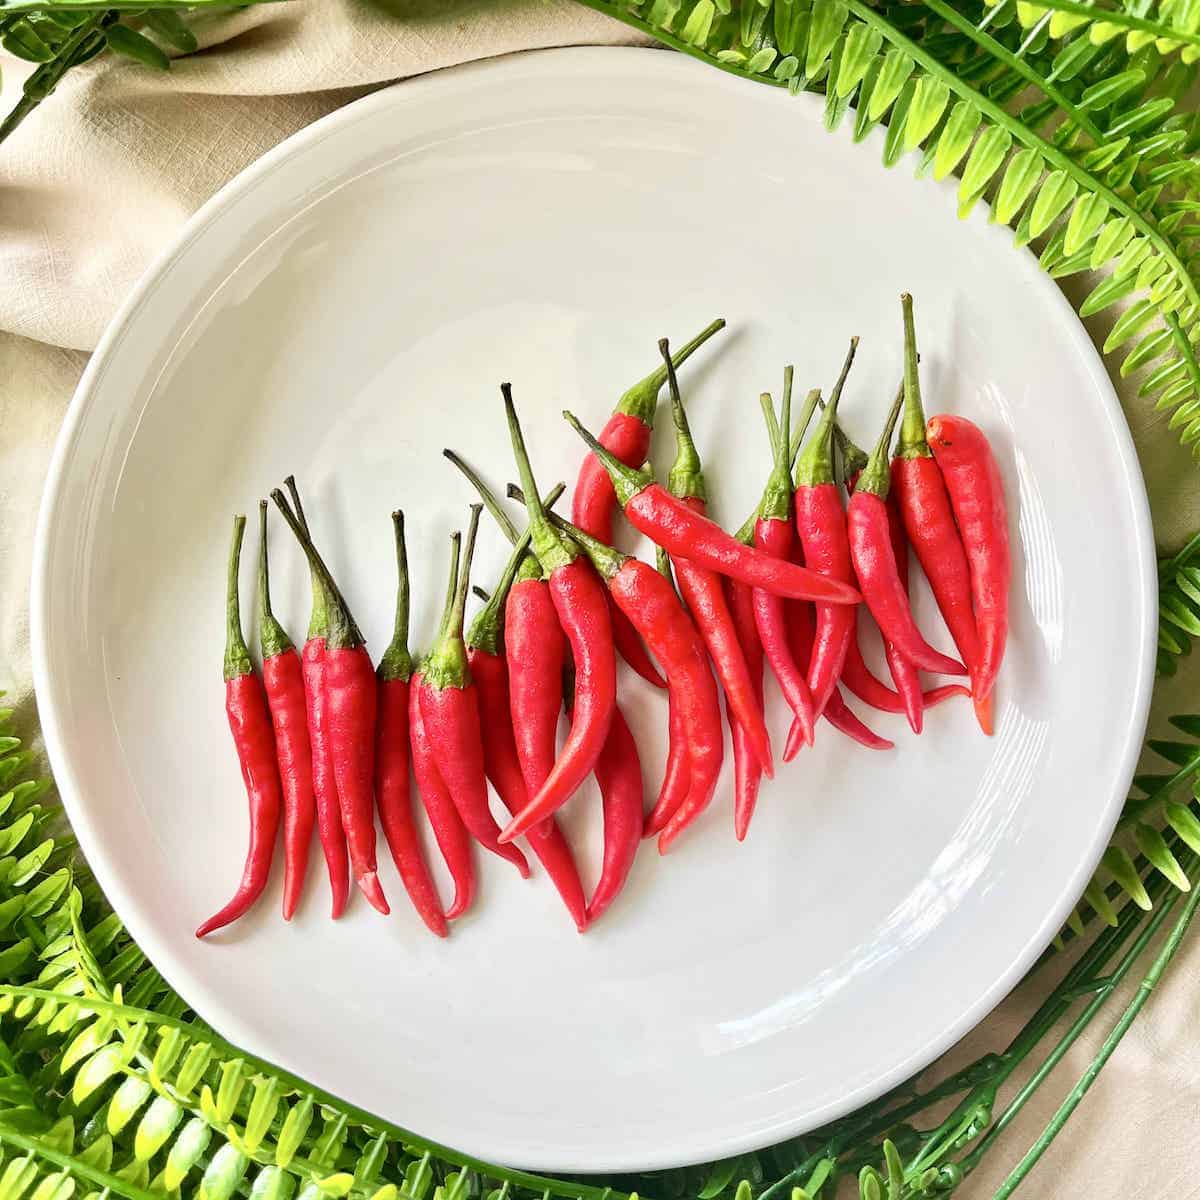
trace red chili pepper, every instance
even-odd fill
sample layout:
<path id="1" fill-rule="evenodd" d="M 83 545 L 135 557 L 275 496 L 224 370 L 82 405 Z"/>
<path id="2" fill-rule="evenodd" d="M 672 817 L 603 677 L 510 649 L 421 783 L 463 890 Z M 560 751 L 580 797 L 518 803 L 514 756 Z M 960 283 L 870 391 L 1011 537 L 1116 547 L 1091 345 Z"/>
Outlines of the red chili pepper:
<path id="1" fill-rule="evenodd" d="M 484 748 L 477 693 L 469 669 L 464 637 L 465 606 L 482 504 L 472 505 L 470 522 L 454 595 L 443 616 L 437 643 L 422 664 L 421 680 L 417 687 L 425 734 L 434 749 L 442 778 L 466 827 L 485 848 L 514 864 L 523 877 L 529 877 L 529 867 L 520 849 L 499 843 L 499 828 L 490 812 L 484 757 Z"/>
<path id="2" fill-rule="evenodd" d="M 660 389 L 666 379 L 665 369 L 659 368 L 624 393 L 598 438 L 619 460 L 632 466 L 640 466 L 647 460 Z M 572 519 L 576 525 L 606 543 L 612 542 L 612 522 L 616 501 L 612 484 L 607 473 L 593 454 L 588 453 L 581 465 L 573 495 Z M 666 684 L 625 615 L 615 608 L 610 612 L 616 649 L 636 672 L 658 688 Z M 680 365 L 725 325 L 724 319 L 717 319 L 682 347 L 674 357 L 675 366 Z"/>
<path id="3" fill-rule="evenodd" d="M 600 445 L 570 412 L 564 412 L 564 417 L 591 448 L 609 472 L 627 518 L 639 530 L 673 556 L 688 558 L 707 568 L 790 598 L 819 599 L 834 603 L 856 604 L 861 598 L 855 590 L 788 562 L 776 559 L 738 541 L 712 521 L 698 514 L 655 482 L 649 472 L 626 467 Z"/>
<path id="4" fill-rule="evenodd" d="M 385 915 L 390 911 L 377 875 L 374 790 L 374 762 L 377 697 L 375 673 L 360 632 L 335 582 L 306 532 L 288 506 L 282 492 L 277 489 L 271 495 L 323 582 L 328 600 L 329 628 L 325 645 L 324 688 L 329 746 L 352 870 L 359 888 L 372 906 Z"/>
<path id="5" fill-rule="evenodd" d="M 810 444 L 797 461 L 794 496 L 796 529 L 802 545 L 805 565 L 832 579 L 851 585 L 855 583 L 841 493 L 833 474 L 833 436 L 839 400 L 858 345 L 858 338 L 852 338 L 842 371 Z M 807 670 L 814 712 L 822 713 L 842 672 L 848 650 L 855 633 L 857 612 L 844 606 L 817 603 L 813 653 Z"/>
<path id="6" fill-rule="evenodd" d="M 899 396 L 867 466 L 862 471 L 850 500 L 848 512 L 848 531 L 854 567 L 864 599 L 885 638 L 894 643 L 900 653 L 917 667 L 928 671 L 956 675 L 967 674 L 961 664 L 937 651 L 925 642 L 912 616 L 907 595 L 901 583 L 889 533 L 886 503 L 890 482 L 887 466 L 888 449 L 899 412 Z"/>
<path id="7" fill-rule="evenodd" d="M 447 922 L 423 850 L 412 804 L 409 711 L 413 664 L 408 645 L 410 592 L 403 512 L 392 513 L 398 578 L 393 637 L 377 667 L 378 716 L 376 742 L 376 797 L 382 828 L 404 887 L 423 922 L 436 936 L 447 937 Z"/>
<path id="8" fill-rule="evenodd" d="M 970 567 L 972 593 L 979 644 L 979 658 L 975 694 L 984 700 L 991 696 L 1003 658 L 1008 630 L 1008 613 L 1011 566 L 1006 501 L 998 463 L 982 430 L 966 418 L 945 414 L 932 417 L 927 425 L 927 435 L 937 463 L 942 472 Z"/>
<path id="9" fill-rule="evenodd" d="M 312 603 L 307 639 L 301 653 L 301 659 L 312 766 L 313 787 L 318 831 L 331 887 L 331 919 L 339 919 L 347 903 L 349 884 L 349 859 L 329 744 L 325 698 L 325 641 L 328 630 L 328 605 L 323 584 L 318 573 L 310 567 Z M 295 513 L 302 527 L 307 531 L 307 522 L 294 478 L 290 476 L 285 482 L 291 495 Z"/>
<path id="10" fill-rule="evenodd" d="M 501 385 L 512 445 L 524 489 L 533 549 L 544 570 L 548 572 L 550 592 L 561 629 L 566 635 L 578 677 L 571 731 L 549 775 L 527 805 L 501 833 L 501 842 L 510 841 L 560 808 L 591 774 L 609 733 L 616 700 L 615 659 L 608 599 L 598 578 L 572 542 L 561 537 L 551 524 L 539 495 L 508 384 Z M 520 717 L 514 711 L 514 724 Z"/>
<path id="11" fill-rule="evenodd" d="M 614 711 L 609 733 L 594 770 L 603 805 L 604 848 L 601 873 L 588 908 L 588 922 L 594 922 L 610 906 L 624 886 L 632 866 L 642 835 L 644 793 L 641 765 L 637 744 L 618 705 Z M 574 691 L 574 668 L 568 666 L 564 684 L 565 706 L 568 716 L 572 715 Z"/>
<path id="12" fill-rule="evenodd" d="M 271 715 L 264 685 L 255 672 L 242 634 L 238 585 L 240 555 L 246 520 L 240 515 L 235 520 L 228 570 L 226 611 L 227 631 L 224 665 L 227 716 L 248 797 L 250 812 L 249 844 L 242 878 L 231 900 L 196 930 L 197 939 L 240 918 L 258 900 L 268 881 L 283 800 Z"/>
<path id="13" fill-rule="evenodd" d="M 447 920 L 456 919 L 470 908 L 475 893 L 475 874 L 471 839 L 440 773 L 434 748 L 425 731 L 419 698 L 420 671 L 416 670 L 412 677 L 410 687 L 409 728 L 413 770 L 424 806 L 440 850 L 455 886 L 454 900 L 445 913 Z"/>
<path id="14" fill-rule="evenodd" d="M 905 334 L 905 405 L 897 449 L 891 465 L 892 482 L 907 536 L 929 581 L 939 609 L 962 658 L 971 673 L 977 719 L 986 734 L 993 733 L 992 696 L 979 688 L 979 640 L 972 602 L 971 573 L 942 472 L 926 439 L 925 419 L 921 397 L 911 295 L 901 296 Z"/>
<path id="15" fill-rule="evenodd" d="M 775 559 L 791 563 L 793 541 L 791 467 L 790 457 L 792 369 L 789 365 L 786 370 L 780 420 L 776 423 L 771 396 L 764 393 L 760 398 L 771 441 L 773 467 L 757 511 L 753 537 L 756 548 Z M 784 598 L 756 586 L 752 592 L 757 629 L 762 647 L 786 701 L 794 714 L 807 744 L 812 744 L 815 715 L 813 699 L 802 666 L 793 659 L 788 641 Z M 852 617 L 855 609 L 847 608 Z"/>
<path id="16" fill-rule="evenodd" d="M 875 734 L 848 706 L 836 685 L 827 703 L 822 717 L 842 733 L 870 749 L 881 750 L 893 749 L 894 743 Z M 798 662 L 806 662 L 810 660 L 815 633 L 813 613 L 810 604 L 794 602 L 788 606 L 788 628 L 793 654 Z M 796 756 L 804 744 L 799 722 L 793 720 L 785 748 L 784 759 L 789 762 Z"/>
<path id="17" fill-rule="evenodd" d="M 970 690 L 958 684 L 944 685 L 922 692 L 917 670 L 884 638 L 885 656 L 894 681 L 900 690 L 894 692 L 871 674 L 862 658 L 856 636 L 851 643 L 841 679 L 855 695 L 883 711 L 904 712 L 915 732 L 919 734 L 923 726 L 923 711 L 955 696 L 970 696 Z M 904 537 L 902 521 L 893 488 L 887 500 L 889 532 L 902 585 L 908 591 L 908 544 Z M 835 436 L 842 455 L 848 492 L 852 493 L 861 470 L 869 462 L 866 453 L 848 438 L 840 426 L 835 426 Z"/>
<path id="18" fill-rule="evenodd" d="M 654 568 L 607 546 L 557 517 L 554 523 L 581 546 L 607 584 L 611 595 L 630 619 L 666 672 L 670 699 L 676 704 L 680 726 L 685 735 L 690 767 L 690 783 L 687 795 L 659 835 L 659 852 L 664 854 L 676 838 L 710 804 L 719 776 L 723 753 L 723 735 L 717 690 L 702 641 L 672 587 Z"/>
<path id="19" fill-rule="evenodd" d="M 276 753 L 283 792 L 283 813 L 285 864 L 282 916 L 289 921 L 296 910 L 304 884 L 315 821 L 312 757 L 307 724 L 303 668 L 294 644 L 276 618 L 271 607 L 267 542 L 267 501 L 260 501 L 260 538 L 258 593 L 262 672 L 274 733 Z"/>
<path id="20" fill-rule="evenodd" d="M 466 474 L 514 547 L 492 596 L 475 589 L 486 602 L 467 631 L 465 640 L 471 673 L 477 689 L 483 737 L 485 767 L 488 778 L 510 814 L 514 816 L 526 805 L 529 794 L 518 756 L 511 715 L 509 670 L 504 651 L 504 617 L 506 602 L 519 572 L 525 567 L 540 576 L 541 569 L 529 549 L 530 533 L 519 534 L 488 487 L 464 461 L 450 450 L 443 453 Z M 547 872 L 580 932 L 587 926 L 586 899 L 569 843 L 553 817 L 528 830 L 529 845 Z M 549 509 L 566 488 L 560 482 L 542 501 Z M 555 616 L 551 613 L 558 646 L 564 644 Z M 546 774 L 552 765 L 554 746 L 552 741 Z"/>
<path id="21" fill-rule="evenodd" d="M 727 603 L 721 577 L 687 559 L 679 558 L 667 563 L 667 572 L 673 566 L 680 593 L 705 643 L 724 692 L 731 715 L 731 730 L 737 725 L 743 727 L 745 741 L 769 778 L 774 772 L 770 740 L 763 714 L 761 683 L 757 692 Z M 667 341 L 663 339 L 659 344 L 667 371 L 676 436 L 676 457 L 668 477 L 668 491 L 701 516 L 706 516 L 707 491 L 701 462 L 684 409 Z"/>
<path id="22" fill-rule="evenodd" d="M 734 813 L 735 835 L 738 841 L 744 840 L 756 805 L 763 771 L 761 762 L 751 746 L 745 727 L 727 711 L 731 732 L 735 772 L 735 802 Z M 762 708 L 764 697 L 764 656 L 756 625 L 752 587 L 732 579 L 727 581 L 729 610 L 748 669 L 757 702 Z"/>
<path id="23" fill-rule="evenodd" d="M 686 733 L 677 704 L 668 697 L 668 753 L 663 778 L 655 805 L 644 820 L 643 835 L 648 837 L 659 833 L 686 799 L 691 783 L 691 767 Z"/>

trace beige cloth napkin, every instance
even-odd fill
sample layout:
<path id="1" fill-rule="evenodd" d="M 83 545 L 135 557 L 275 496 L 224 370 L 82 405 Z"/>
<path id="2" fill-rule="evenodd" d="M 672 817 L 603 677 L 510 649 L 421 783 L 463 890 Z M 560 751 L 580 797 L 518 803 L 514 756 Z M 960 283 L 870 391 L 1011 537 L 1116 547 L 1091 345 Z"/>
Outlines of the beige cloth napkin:
<path id="1" fill-rule="evenodd" d="M 36 729 L 30 687 L 27 584 L 37 503 L 55 433 L 88 354 L 115 309 L 146 265 L 192 211 L 239 170 L 290 133 L 381 83 L 469 60 L 535 47 L 637 42 L 630 30 L 567 0 L 379 0 L 296 0 L 205 20 L 198 30 L 203 49 L 163 75 L 105 59 L 76 71 L 0 151 L 0 640 L 0 683 L 15 699 L 25 735 Z M 1020 1193 L 1031 1200 L 1071 1195 L 1137 1199 L 1200 1197 L 1193 1146 L 1200 1119 L 1200 1042 L 1194 1035 L 1200 928 L 1077 1114 Z M 1135 385 L 1120 388 L 1147 476 L 1160 544 L 1170 548 L 1200 525 L 1200 476 L 1159 415 L 1137 398 Z M 959 1195 L 986 1198 L 1044 1123 L 1101 1040 L 1109 1021 L 1097 1022 L 1060 1070 Z M 1037 1005 L 1040 984 L 1021 988 L 952 1055 L 961 1063 L 1002 1045 Z M 1195 709 L 1197 670 L 1159 688 L 1155 716 Z M 4 102 L 11 105 L 23 69 L 6 60 Z M 1087 282 L 1069 288 L 1077 302 Z"/>

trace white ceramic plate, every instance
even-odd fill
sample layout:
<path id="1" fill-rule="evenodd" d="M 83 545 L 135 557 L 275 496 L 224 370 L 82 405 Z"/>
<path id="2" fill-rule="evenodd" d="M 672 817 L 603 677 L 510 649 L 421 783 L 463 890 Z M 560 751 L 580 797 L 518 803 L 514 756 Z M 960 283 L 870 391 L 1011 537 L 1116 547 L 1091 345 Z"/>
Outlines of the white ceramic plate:
<path id="1" fill-rule="evenodd" d="M 1103 367 L 1059 291 L 983 212 L 957 222 L 952 192 L 879 168 L 877 150 L 822 131 L 817 102 L 751 86 L 663 52 L 571 50 L 510 58 L 437 75 L 353 104 L 267 155 L 202 210 L 134 294 L 91 363 L 61 437 L 42 512 L 33 605 L 39 701 L 56 774 L 81 844 L 113 904 L 158 967 L 203 1016 L 234 1041 L 422 1134 L 494 1160 L 561 1171 L 653 1167 L 718 1157 L 807 1130 L 875 1097 L 946 1050 L 1010 989 L 1056 930 L 1093 869 L 1123 798 L 1144 724 L 1151 674 L 1155 582 L 1147 506 L 1131 443 Z M 419 643 L 430 635 L 451 531 L 471 495 L 438 451 L 452 443 L 500 484 L 511 474 L 496 383 L 512 379 L 544 485 L 575 472 L 581 449 L 558 415 L 565 401 L 598 427 L 623 387 L 656 365 L 655 338 L 681 339 L 722 313 L 732 329 L 682 375 L 719 516 L 738 523 L 756 500 L 767 463 L 756 398 L 794 360 L 802 386 L 831 383 L 851 332 L 864 338 L 842 411 L 861 441 L 873 440 L 899 375 L 901 289 L 916 293 L 927 403 L 977 418 L 994 438 L 1008 486 L 1016 564 L 1012 635 L 993 740 L 980 736 L 964 703 L 935 710 L 920 741 L 896 717 L 869 716 L 900 748 L 873 755 L 830 731 L 764 794 L 747 843 L 734 843 L 728 775 L 712 809 L 666 861 L 646 847 L 621 902 L 585 937 L 575 935 L 543 873 L 527 884 L 489 857 L 476 910 L 443 943 L 423 933 L 389 861 L 381 869 L 396 912 L 384 921 L 358 900 L 335 926 L 318 861 L 302 911 L 289 928 L 279 920 L 279 879 L 250 918 L 204 945 L 191 932 L 233 889 L 244 849 L 246 806 L 222 711 L 222 598 L 229 521 L 293 469 L 305 485 L 316 527 L 377 654 L 387 640 L 393 591 L 389 509 L 408 511 Z M 299 639 L 308 615 L 301 560 L 278 522 L 272 532 L 276 609 Z M 630 681 L 626 700 L 655 786 L 664 751 L 662 699 Z M 595 797 L 583 794 L 567 814 L 592 882 L 600 843 Z M 477 578 L 492 580 L 504 547 L 487 528 Z M 947 645 L 923 595 L 922 620 Z"/>

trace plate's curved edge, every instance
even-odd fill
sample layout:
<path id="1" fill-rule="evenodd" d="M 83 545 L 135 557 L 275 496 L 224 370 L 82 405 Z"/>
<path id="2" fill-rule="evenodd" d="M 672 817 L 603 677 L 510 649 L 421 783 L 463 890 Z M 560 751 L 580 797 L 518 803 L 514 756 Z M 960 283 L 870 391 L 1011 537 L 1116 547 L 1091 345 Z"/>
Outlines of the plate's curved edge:
<path id="1" fill-rule="evenodd" d="M 105 331 L 70 402 L 51 459 L 37 521 L 31 579 L 31 646 L 34 682 L 43 737 L 63 805 L 90 866 L 115 911 L 173 988 L 192 1005 L 192 997 L 207 991 L 198 980 L 178 986 L 174 971 L 163 969 L 148 948 L 156 939 L 142 925 L 119 879 L 86 851 L 100 840 L 80 800 L 82 786 L 69 765 L 55 711 L 55 690 L 47 659 L 48 576 L 51 542 L 59 516 L 60 489 L 87 406 L 107 367 L 107 361 L 126 336 L 136 316 L 193 241 L 228 208 L 267 177 L 279 163 L 378 110 L 400 105 L 423 90 L 442 86 L 446 80 L 510 69 L 513 63 L 571 57 L 588 66 L 644 63 L 650 50 L 634 47 L 570 47 L 525 52 L 464 64 L 407 81 L 360 98 L 285 139 L 216 192 L 184 225 L 177 236 L 150 264 Z M 1027 249 L 1014 251 L 1033 286 L 1042 288 L 1068 320 L 1071 348 L 1082 357 L 1107 407 L 1139 533 L 1137 549 L 1142 571 L 1142 674 L 1130 707 L 1119 779 L 1079 869 L 1064 885 L 1060 899 L 1001 978 L 950 1027 L 873 1081 L 796 1120 L 783 1119 L 709 1146 L 632 1161 L 617 1156 L 584 1164 L 550 1156 L 535 1160 L 533 1166 L 545 1172 L 600 1173 L 664 1169 L 758 1149 L 833 1121 L 874 1100 L 930 1064 L 983 1020 L 1020 981 L 1065 922 L 1100 860 L 1115 828 L 1140 752 L 1150 708 L 1157 633 L 1157 573 L 1149 503 L 1132 436 L 1108 372 L 1073 307 Z M 706 75 L 713 87 L 753 88 L 753 82 L 709 70 L 685 56 L 655 52 L 655 70 Z M 253 1051 L 254 1037 L 239 1035 L 240 1022 L 207 995 L 194 1009 L 235 1043 Z M 814 98 L 802 93 L 796 100 L 798 119 L 819 119 L 820 107 Z M 500 1164 L 508 1160 L 502 1147 L 471 1147 L 470 1154 Z M 1008 238 L 1006 226 L 986 225 L 977 230 L 980 237 Z M 953 180 L 926 186 L 954 199 Z M 880 141 L 884 134 L 877 128 L 868 140 Z"/>

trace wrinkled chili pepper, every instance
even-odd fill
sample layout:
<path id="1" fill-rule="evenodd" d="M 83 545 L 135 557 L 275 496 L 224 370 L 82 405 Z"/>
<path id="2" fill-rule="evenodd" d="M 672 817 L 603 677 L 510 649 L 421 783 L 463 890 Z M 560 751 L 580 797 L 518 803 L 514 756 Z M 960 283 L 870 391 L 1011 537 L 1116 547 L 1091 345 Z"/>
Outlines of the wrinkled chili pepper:
<path id="1" fill-rule="evenodd" d="M 791 466 L 790 459 L 792 369 L 789 365 L 786 370 L 780 420 L 776 421 L 771 396 L 765 392 L 760 399 L 770 437 L 773 466 L 757 511 L 753 536 L 755 548 L 781 561 L 790 561 L 793 542 Z M 800 727 L 806 744 L 812 744 L 815 713 L 813 700 L 803 666 L 793 658 L 788 641 L 784 598 L 756 586 L 752 593 L 757 629 L 762 647 L 786 701 Z M 854 609 L 843 605 L 852 616 Z"/>
<path id="2" fill-rule="evenodd" d="M 662 854 L 710 803 L 716 786 L 723 757 L 723 735 L 717 690 L 702 641 L 674 590 L 653 567 L 612 549 L 560 518 L 553 518 L 555 524 L 583 549 L 605 581 L 617 604 L 624 610 L 666 672 L 669 694 L 676 705 L 681 729 L 685 732 L 691 778 L 687 795 L 659 834 L 658 848 Z"/>
<path id="3" fill-rule="evenodd" d="M 685 557 L 721 574 L 731 576 L 786 597 L 823 600 L 833 603 L 856 604 L 861 598 L 855 590 L 788 562 L 777 560 L 752 547 L 739 542 L 711 520 L 697 514 L 655 482 L 648 471 L 626 467 L 600 445 L 569 411 L 562 415 L 583 438 L 609 472 L 626 516 L 636 528 L 674 556 Z"/>
<path id="4" fill-rule="evenodd" d="M 763 714 L 762 700 L 756 689 L 727 603 L 721 576 L 687 559 L 679 557 L 667 565 L 668 573 L 673 566 L 681 595 L 705 643 L 724 692 L 731 717 L 731 726 L 742 725 L 745 739 L 768 777 L 774 773 L 770 740 Z M 659 342 L 667 373 L 676 438 L 676 456 L 668 477 L 668 491 L 701 516 L 706 516 L 707 490 L 701 463 L 682 400 L 667 340 Z M 662 546 L 655 549 L 665 556 Z"/>
<path id="5" fill-rule="evenodd" d="M 974 693 L 984 701 L 991 696 L 1003 657 L 1007 637 L 1011 561 L 1005 496 L 998 464 L 984 433 L 967 418 L 951 415 L 936 415 L 927 423 L 927 437 L 943 476 L 970 567 L 971 587 L 980 652 Z"/>
<path id="6" fill-rule="evenodd" d="M 267 501 L 262 500 L 259 511 L 258 607 L 263 679 L 274 732 L 276 753 L 283 792 L 283 835 L 285 868 L 282 911 L 284 919 L 289 921 L 296 911 L 304 884 L 315 821 L 312 756 L 307 725 L 305 692 L 302 665 L 294 644 L 273 613 L 270 596 L 269 567 L 267 543 Z"/>
<path id="7" fill-rule="evenodd" d="M 249 801 L 250 829 L 248 850 L 242 877 L 231 900 L 195 930 L 199 939 L 243 916 L 260 896 L 268 881 L 283 801 L 283 792 L 277 760 L 275 740 L 266 691 L 254 668 L 242 633 L 238 584 L 241 549 L 246 521 L 243 515 L 235 518 L 228 568 L 226 609 L 227 633 L 224 661 L 226 712 Z"/>
<path id="8" fill-rule="evenodd" d="M 911 295 L 901 296 L 905 340 L 904 411 L 897 448 L 891 464 L 892 481 L 907 537 L 930 584 L 941 615 L 971 676 L 977 720 L 985 733 L 993 730 L 993 703 L 990 693 L 979 688 L 979 640 L 972 598 L 970 569 L 941 469 L 927 441 L 921 394 Z"/>
<path id="9" fill-rule="evenodd" d="M 310 566 L 312 596 L 310 622 L 301 658 L 312 766 L 313 786 L 318 833 L 331 887 L 331 919 L 339 919 L 347 904 L 349 884 L 349 859 L 329 744 L 325 698 L 325 641 L 328 630 L 328 606 L 324 585 L 317 571 Z M 307 531 L 307 522 L 294 478 L 290 476 L 284 481 L 291 495 L 295 513 L 302 527 Z"/>
<path id="10" fill-rule="evenodd" d="M 328 598 L 329 629 L 325 642 L 324 690 L 330 751 L 352 871 L 360 891 L 377 910 L 386 915 L 389 908 L 377 875 L 374 791 L 374 760 L 377 699 L 375 673 L 361 634 L 327 567 L 278 488 L 271 495 L 300 543 L 311 565 L 318 570 Z"/>
<path id="11" fill-rule="evenodd" d="M 549 577 L 549 587 L 559 625 L 567 637 L 578 678 L 570 733 L 548 776 L 526 806 L 500 834 L 505 843 L 544 819 L 568 800 L 591 773 L 608 736 L 616 700 L 615 660 L 609 603 L 603 587 L 585 557 L 571 541 L 563 538 L 551 524 L 538 493 L 509 385 L 501 385 L 510 436 L 524 491 L 534 552 Z M 523 715 L 513 711 L 514 725 Z"/>
<path id="12" fill-rule="evenodd" d="M 622 461 L 632 466 L 640 466 L 647 460 L 660 389 L 667 378 L 661 366 L 625 392 L 599 435 L 600 442 Z M 607 473 L 592 453 L 585 456 L 579 471 L 572 500 L 572 521 L 605 543 L 612 542 L 612 520 L 616 502 L 613 487 Z M 624 614 L 614 608 L 610 616 L 617 650 L 635 671 L 657 687 L 664 687 L 665 683 Z M 682 347 L 674 357 L 677 367 L 726 325 L 724 319 L 717 319 Z"/>
<path id="13" fill-rule="evenodd" d="M 890 482 L 887 466 L 889 446 L 899 412 L 899 396 L 871 457 L 859 478 L 848 507 L 848 528 L 853 564 L 864 599 L 884 637 L 893 643 L 904 657 L 921 669 L 953 675 L 967 674 L 961 664 L 937 651 L 924 640 L 913 618 L 906 593 L 901 583 L 888 527 L 886 503 Z"/>
<path id="14" fill-rule="evenodd" d="M 833 436 L 839 400 L 859 343 L 852 337 L 843 368 L 810 443 L 796 463 L 794 497 L 796 530 L 801 542 L 805 565 L 830 578 L 852 586 L 854 577 L 841 492 L 834 478 Z M 813 652 L 807 672 L 813 710 L 820 715 L 840 677 L 857 622 L 857 612 L 844 606 L 817 602 Z"/>
<path id="15" fill-rule="evenodd" d="M 490 812 L 477 690 L 469 669 L 464 636 L 465 608 L 482 504 L 471 505 L 470 523 L 460 563 L 456 589 L 444 614 L 436 643 L 422 665 L 420 682 L 416 685 L 425 735 L 435 752 L 441 777 L 467 830 L 488 850 L 512 863 L 525 878 L 530 872 L 521 850 L 498 842 L 499 828 Z"/>
<path id="16" fill-rule="evenodd" d="M 376 799 L 382 828 L 401 880 L 416 910 L 430 931 L 443 938 L 448 934 L 446 918 L 423 851 L 412 804 L 409 711 L 413 663 L 408 644 L 410 600 L 410 588 L 403 512 L 395 511 L 392 515 L 398 580 L 392 640 L 384 651 L 377 669 L 378 716 L 376 742 Z"/>
<path id="17" fill-rule="evenodd" d="M 413 770 L 423 804 L 440 851 L 454 883 L 455 896 L 445 915 L 448 920 L 456 919 L 469 909 L 475 894 L 476 880 L 472 840 L 442 777 L 435 749 L 427 734 L 421 709 L 419 688 L 422 671 L 418 668 L 411 676 L 409 698 L 409 731 Z M 451 537 L 451 551 L 444 611 L 451 609 L 457 587 L 462 534 L 455 532 Z"/>
<path id="18" fill-rule="evenodd" d="M 510 702 L 509 664 L 505 652 L 505 616 L 508 598 L 521 570 L 527 570 L 540 582 L 541 568 L 530 549 L 530 530 L 520 535 L 491 490 L 465 460 L 449 449 L 442 453 L 467 477 L 514 548 L 492 595 L 475 588 L 485 603 L 470 625 L 465 638 L 470 669 L 478 691 L 486 774 L 512 817 L 526 806 L 529 795 L 514 736 Z M 579 932 L 584 932 L 587 924 L 586 900 L 571 848 L 556 820 L 552 816 L 526 832 L 529 843 L 560 895 Z M 566 489 L 560 482 L 543 498 L 543 505 L 549 510 Z M 557 717 L 554 713 L 548 756 L 542 780 L 552 767 Z M 564 640 L 551 608 L 555 637 L 561 659 Z"/>

